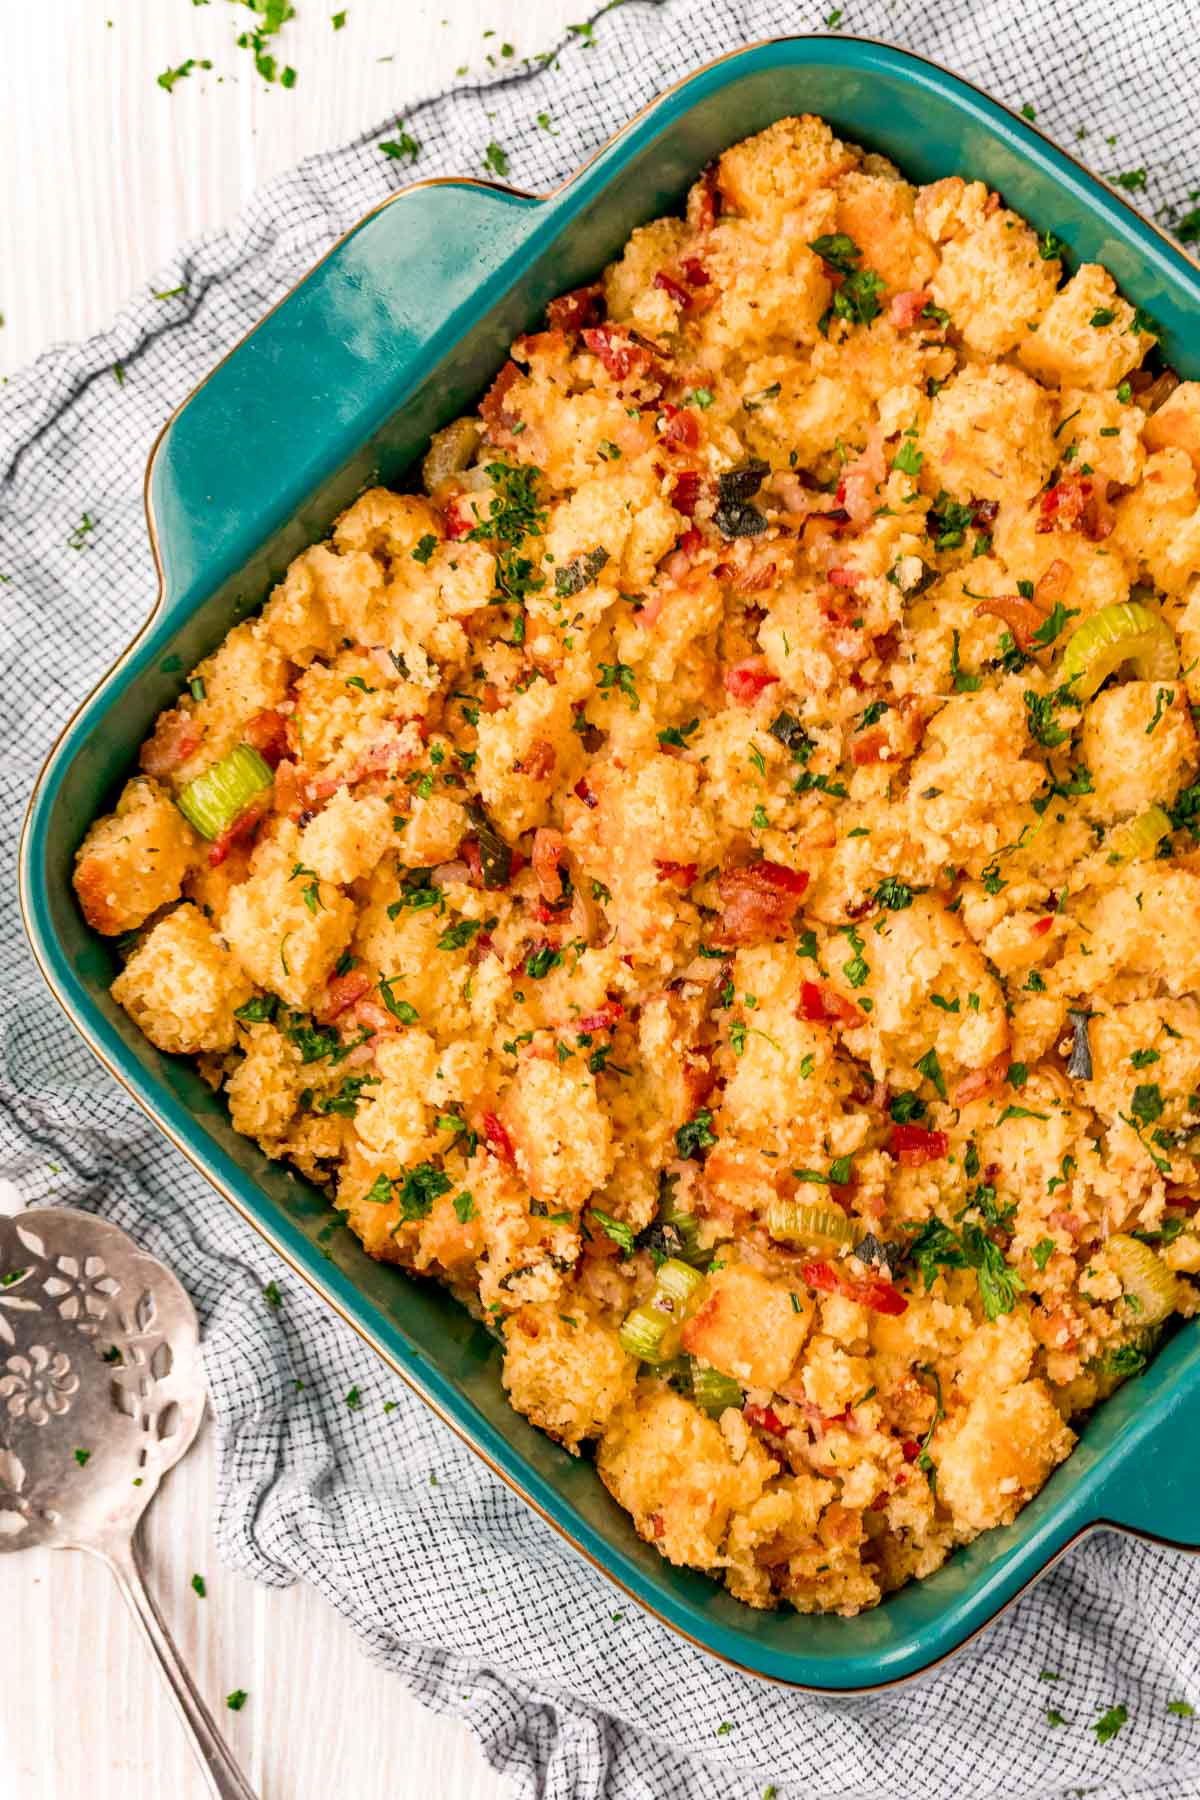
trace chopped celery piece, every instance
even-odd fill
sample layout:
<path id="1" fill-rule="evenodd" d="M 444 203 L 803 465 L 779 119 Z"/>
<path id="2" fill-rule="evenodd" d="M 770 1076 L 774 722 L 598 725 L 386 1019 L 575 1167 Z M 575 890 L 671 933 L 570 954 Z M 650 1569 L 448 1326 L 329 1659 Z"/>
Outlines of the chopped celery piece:
<path id="1" fill-rule="evenodd" d="M 1075 629 L 1066 646 L 1058 677 L 1060 685 L 1069 686 L 1076 700 L 1087 701 L 1113 672 L 1124 664 L 1131 664 L 1136 675 L 1143 680 L 1171 680 L 1179 671 L 1178 649 L 1172 628 L 1159 613 L 1136 601 L 1103 606 Z"/>
<path id="2" fill-rule="evenodd" d="M 1127 1294 L 1135 1298 L 1141 1308 L 1137 1316 L 1139 1326 L 1150 1327 L 1159 1324 L 1176 1309 L 1178 1298 L 1178 1279 L 1154 1250 L 1139 1240 L 1126 1234 L 1116 1234 L 1107 1240 L 1106 1250 Z"/>
<path id="3" fill-rule="evenodd" d="M 660 1206 L 660 1217 L 663 1223 L 671 1225 L 678 1234 L 681 1244 L 683 1257 L 689 1261 L 708 1261 L 709 1252 L 701 1247 L 699 1242 L 700 1222 L 697 1215 L 679 1208 L 674 1197 L 674 1181 Z"/>
<path id="4" fill-rule="evenodd" d="M 1114 827 L 1108 834 L 1105 847 L 1110 861 L 1139 860 L 1154 855 L 1161 840 L 1172 831 L 1171 819 L 1162 807 L 1153 804 L 1143 813 Z"/>
<path id="5" fill-rule="evenodd" d="M 274 778 L 271 768 L 250 745 L 240 744 L 184 787 L 175 801 L 186 819 L 205 839 L 214 840 L 220 837 L 247 808 L 258 795 L 272 786 Z"/>
<path id="6" fill-rule="evenodd" d="M 794 1199 L 778 1199 L 771 1202 L 768 1213 L 768 1230 L 771 1236 L 781 1241 L 802 1243 L 817 1248 L 835 1250 L 858 1243 L 862 1229 L 857 1223 L 835 1209 L 800 1202 Z"/>
<path id="7" fill-rule="evenodd" d="M 730 1377 L 713 1368 L 693 1363 L 691 1380 L 693 1397 L 700 1409 L 715 1417 L 730 1407 L 740 1408 L 743 1402 L 743 1393 L 739 1384 Z"/>
<path id="8" fill-rule="evenodd" d="M 667 1314 L 654 1305 L 645 1303 L 633 1308 L 618 1330 L 619 1341 L 628 1354 L 648 1363 L 661 1364 L 672 1360 L 679 1348 L 679 1328 Z"/>
<path id="9" fill-rule="evenodd" d="M 661 1264 L 656 1274 L 655 1280 L 657 1295 L 671 1302 L 677 1312 L 681 1312 L 698 1288 L 703 1285 L 704 1277 L 698 1270 L 677 1258 L 670 1258 Z"/>

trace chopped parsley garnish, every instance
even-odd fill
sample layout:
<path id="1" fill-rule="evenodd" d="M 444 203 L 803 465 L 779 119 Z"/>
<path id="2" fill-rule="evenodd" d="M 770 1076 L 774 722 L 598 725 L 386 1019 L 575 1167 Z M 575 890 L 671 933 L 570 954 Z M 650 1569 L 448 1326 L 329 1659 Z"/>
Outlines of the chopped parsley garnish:
<path id="1" fill-rule="evenodd" d="M 681 1158 L 687 1159 L 700 1157 L 717 1143 L 717 1138 L 712 1129 L 712 1113 L 710 1109 L 701 1109 L 688 1121 L 677 1129 L 675 1135 L 676 1149 Z"/>
<path id="2" fill-rule="evenodd" d="M 681 727 L 668 727 L 657 732 L 657 738 L 660 745 L 682 748 L 686 746 L 686 739 L 698 730 L 700 722 L 698 718 Z"/>
<path id="3" fill-rule="evenodd" d="M 966 674 L 960 667 L 960 632 L 954 629 L 952 636 L 950 667 L 951 684 L 956 693 L 977 692 L 982 686 L 982 676 Z"/>
<path id="4" fill-rule="evenodd" d="M 423 565 L 428 563 L 438 546 L 438 538 L 433 534 L 424 534 L 413 549 L 411 555 L 412 559 Z"/>
<path id="5" fill-rule="evenodd" d="M 410 1026 L 417 1023 L 420 1015 L 415 1007 L 408 1001 L 396 998 L 392 990 L 395 983 L 403 977 L 381 977 L 379 984 L 380 995 L 387 1010 L 402 1023 Z"/>
<path id="6" fill-rule="evenodd" d="M 509 172 L 509 161 L 506 151 L 496 142 L 492 139 L 487 146 L 484 155 L 484 166 L 500 178 L 506 178 Z"/>
<path id="7" fill-rule="evenodd" d="M 246 1690 L 236 1689 L 226 1696 L 226 1704 L 228 1709 L 237 1712 L 243 1708 L 249 1696 Z"/>
<path id="8" fill-rule="evenodd" d="M 1108 1709 L 1091 1727 L 1101 1745 L 1106 1744 L 1114 1739 L 1128 1718 L 1127 1708 L 1121 1703 Z"/>
<path id="9" fill-rule="evenodd" d="M 941 1099 L 945 1101 L 947 1097 L 946 1084 L 937 1053 L 936 1047 L 931 1047 L 914 1065 L 917 1071 L 930 1081 Z"/>
<path id="10" fill-rule="evenodd" d="M 914 898 L 914 891 L 912 887 L 895 877 L 888 877 L 881 881 L 875 890 L 873 897 L 875 904 L 893 912 L 904 910 L 912 905 Z"/>
<path id="11" fill-rule="evenodd" d="M 190 1585 L 192 1589 L 198 1597 L 205 1598 L 207 1594 L 206 1583 L 204 1576 L 198 1573 L 192 1574 Z"/>
<path id="12" fill-rule="evenodd" d="M 631 666 L 622 662 L 612 663 L 599 663 L 599 692 L 610 693 L 615 689 L 624 695 L 631 711 L 638 712 L 641 704 L 635 684 L 635 672 Z"/>
<path id="13" fill-rule="evenodd" d="M 621 1248 L 624 1256 L 632 1255 L 635 1247 L 635 1235 L 632 1229 L 626 1222 L 616 1219 L 597 1208 L 593 1207 L 589 1209 L 589 1217 L 598 1223 L 605 1234 Z"/>
<path id="14" fill-rule="evenodd" d="M 420 151 L 420 143 L 402 125 L 397 128 L 397 138 L 381 142 L 378 147 L 383 154 L 390 159 L 416 161 Z"/>

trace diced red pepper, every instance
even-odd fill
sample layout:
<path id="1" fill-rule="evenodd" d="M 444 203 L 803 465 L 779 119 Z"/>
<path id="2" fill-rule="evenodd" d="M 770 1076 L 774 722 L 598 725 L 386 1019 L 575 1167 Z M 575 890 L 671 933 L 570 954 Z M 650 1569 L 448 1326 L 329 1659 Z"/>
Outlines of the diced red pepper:
<path id="1" fill-rule="evenodd" d="M 586 346 L 599 357 L 607 373 L 619 382 L 626 380 L 632 375 L 646 372 L 651 368 L 652 358 L 650 352 L 635 341 L 623 327 L 611 325 L 601 325 L 583 329 L 582 335 Z"/>
<path id="2" fill-rule="evenodd" d="M 691 308 L 692 298 L 687 289 L 680 282 L 664 271 L 660 270 L 655 275 L 653 279 L 653 286 L 668 293 L 679 304 L 685 309 Z"/>
<path id="3" fill-rule="evenodd" d="M 766 688 L 777 683 L 779 679 L 769 667 L 762 656 L 753 656 L 728 667 L 724 674 L 724 687 L 731 698 L 740 704 L 752 705 Z"/>
<path id="4" fill-rule="evenodd" d="M 444 509 L 445 530 L 447 538 L 452 541 L 457 541 L 467 538 L 475 528 L 478 521 L 475 516 L 473 503 L 466 494 L 459 494 L 450 499 Z"/>
<path id="5" fill-rule="evenodd" d="M 901 1124 L 892 1126 L 888 1146 L 890 1153 L 897 1157 L 902 1167 L 918 1168 L 931 1161 L 944 1158 L 948 1150 L 948 1138 L 946 1133 L 913 1124 Z"/>
<path id="6" fill-rule="evenodd" d="M 698 873 L 698 863 L 684 863 L 655 859 L 655 865 L 661 879 L 671 881 L 685 891 L 695 883 Z"/>
<path id="7" fill-rule="evenodd" d="M 590 809 L 595 809 L 599 803 L 596 795 L 585 777 L 581 777 L 574 787 L 573 791 L 576 797 L 586 806 Z"/>
<path id="8" fill-rule="evenodd" d="M 1047 915 L 1037 919 L 1032 928 L 1032 934 L 1036 936 L 1046 935 L 1051 929 L 1054 921 L 1054 915 Z"/>
<path id="9" fill-rule="evenodd" d="M 874 1311 L 891 1316 L 898 1316 L 907 1310 L 908 1301 L 891 1282 L 882 1276 L 869 1274 L 858 1281 L 843 1275 L 827 1262 L 811 1262 L 802 1264 L 802 1278 L 808 1286 L 824 1292 L 838 1293 Z"/>
<path id="10" fill-rule="evenodd" d="M 510 1165 L 515 1165 L 515 1151 L 510 1135 L 498 1115 L 492 1112 L 485 1112 L 482 1117 L 483 1132 L 486 1141 L 500 1159 Z"/>
<path id="11" fill-rule="evenodd" d="M 174 708 L 160 714 L 152 735 L 143 743 L 139 756 L 140 765 L 145 772 L 153 776 L 165 775 L 186 761 L 200 745 L 202 734 L 191 715 L 179 708 Z"/>
<path id="12" fill-rule="evenodd" d="M 676 475 L 670 491 L 671 506 L 688 518 L 693 515 L 700 496 L 702 480 L 700 472 L 695 470 L 685 470 Z"/>
<path id="13" fill-rule="evenodd" d="M 583 1016 L 572 1022 L 572 1029 L 581 1032 L 611 1031 L 624 1015 L 625 1009 L 622 1003 L 615 1001 L 608 1001 L 597 1012 Z"/>
<path id="14" fill-rule="evenodd" d="M 833 586 L 846 589 L 853 589 L 861 578 L 859 571 L 848 567 L 837 566 L 830 568 L 827 572 L 827 578 Z"/>
<path id="15" fill-rule="evenodd" d="M 660 441 L 672 449 L 696 449 L 700 442 L 700 417 L 693 409 L 676 407 L 668 403 L 662 408 L 665 421 L 660 436 Z"/>
<path id="16" fill-rule="evenodd" d="M 711 278 L 705 265 L 695 256 L 685 258 L 681 261 L 680 268 L 685 281 L 693 288 L 698 288 L 708 286 Z"/>
<path id="17" fill-rule="evenodd" d="M 753 1428 L 764 1431 L 776 1437 L 785 1436 L 787 1428 L 769 1405 L 763 1406 L 751 1403 L 743 1407 L 743 1415 L 747 1423 Z"/>
<path id="18" fill-rule="evenodd" d="M 852 1028 L 864 1024 L 866 1016 L 856 1004 L 843 996 L 828 984 L 805 980 L 801 984 L 801 993 L 798 1016 L 808 1022 L 829 1023 L 840 1023 Z"/>

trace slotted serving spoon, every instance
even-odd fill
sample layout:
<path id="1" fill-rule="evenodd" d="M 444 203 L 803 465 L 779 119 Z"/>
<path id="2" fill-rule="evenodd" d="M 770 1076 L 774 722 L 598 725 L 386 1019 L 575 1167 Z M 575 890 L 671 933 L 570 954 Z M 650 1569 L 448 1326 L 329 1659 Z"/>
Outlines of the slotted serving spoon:
<path id="1" fill-rule="evenodd" d="M 164 1474 L 190 1448 L 204 1412 L 205 1385 L 198 1349 L 198 1324 L 190 1300 L 176 1278 L 117 1227 L 90 1215 L 63 1207 L 0 1217 L 0 1552 L 38 1547 L 84 1549 L 109 1565 L 165 1678 L 215 1800 L 254 1800 L 181 1658 L 143 1576 L 136 1538 L 137 1527 Z"/>

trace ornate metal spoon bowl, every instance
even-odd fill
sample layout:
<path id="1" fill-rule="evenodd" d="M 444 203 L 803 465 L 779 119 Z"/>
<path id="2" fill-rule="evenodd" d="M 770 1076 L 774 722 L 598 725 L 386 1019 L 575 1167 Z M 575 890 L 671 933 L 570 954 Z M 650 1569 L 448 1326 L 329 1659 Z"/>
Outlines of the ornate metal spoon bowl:
<path id="1" fill-rule="evenodd" d="M 47 1209 L 0 1218 L 0 1552 L 40 1547 L 85 1549 L 109 1565 L 163 1673 L 216 1800 L 254 1800 L 183 1663 L 144 1579 L 136 1539 L 137 1527 L 165 1472 L 191 1447 L 202 1417 L 206 1395 L 194 1309 L 178 1280 L 115 1225 L 71 1209 Z"/>

